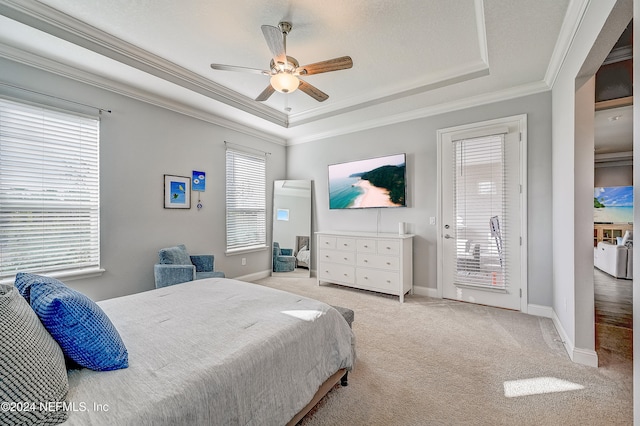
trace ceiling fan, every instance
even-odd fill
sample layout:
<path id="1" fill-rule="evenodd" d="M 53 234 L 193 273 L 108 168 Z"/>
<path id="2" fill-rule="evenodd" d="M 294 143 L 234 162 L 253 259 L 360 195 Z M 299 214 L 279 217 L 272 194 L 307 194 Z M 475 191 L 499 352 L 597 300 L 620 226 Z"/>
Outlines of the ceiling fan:
<path id="1" fill-rule="evenodd" d="M 211 68 L 215 70 L 250 72 L 271 76 L 270 83 L 255 100 L 260 101 L 265 101 L 276 91 L 283 93 L 291 93 L 298 89 L 320 102 L 325 101 L 330 96 L 298 77 L 351 68 L 353 64 L 351 57 L 345 56 L 303 66 L 299 66 L 299 62 L 294 58 L 286 55 L 286 38 L 293 26 L 288 22 L 280 22 L 278 27 L 267 25 L 260 26 L 268 46 L 273 56 L 268 71 L 244 67 L 216 64 L 211 64 Z"/>

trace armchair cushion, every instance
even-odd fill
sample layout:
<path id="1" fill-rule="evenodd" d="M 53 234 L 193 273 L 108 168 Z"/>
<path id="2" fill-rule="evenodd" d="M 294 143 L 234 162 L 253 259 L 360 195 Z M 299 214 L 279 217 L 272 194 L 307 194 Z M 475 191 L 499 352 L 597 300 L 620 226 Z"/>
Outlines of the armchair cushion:
<path id="1" fill-rule="evenodd" d="M 209 272 L 214 270 L 214 255 L 191 255 L 190 260 L 191 264 L 195 265 L 196 269 L 196 272 Z"/>
<path id="2" fill-rule="evenodd" d="M 158 253 L 159 257 L 159 264 L 185 265 L 192 265 L 192 262 L 184 244 L 172 247 L 166 248 L 161 249 Z"/>

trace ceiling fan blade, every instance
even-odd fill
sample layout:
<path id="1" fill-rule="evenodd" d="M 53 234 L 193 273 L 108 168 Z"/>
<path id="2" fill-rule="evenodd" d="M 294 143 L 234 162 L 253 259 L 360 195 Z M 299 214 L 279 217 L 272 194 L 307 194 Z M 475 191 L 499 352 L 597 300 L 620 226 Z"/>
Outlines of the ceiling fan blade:
<path id="1" fill-rule="evenodd" d="M 314 86 L 300 79 L 300 84 L 298 88 L 303 92 L 307 94 L 316 100 L 322 102 L 329 98 L 329 96 Z"/>
<path id="2" fill-rule="evenodd" d="M 269 84 L 258 96 L 255 100 L 258 101 L 266 101 L 275 91 L 275 90 L 271 84 Z"/>
<path id="3" fill-rule="evenodd" d="M 299 67 L 296 72 L 302 75 L 309 75 L 352 68 L 353 64 L 351 57 L 347 56 L 336 58 L 311 64 Z"/>
<path id="4" fill-rule="evenodd" d="M 281 30 L 277 27 L 272 26 L 268 25 L 262 25 L 261 28 L 267 44 L 273 56 L 274 62 L 277 63 L 287 64 L 286 55 L 286 46 L 285 37 Z"/>
<path id="5" fill-rule="evenodd" d="M 264 75 L 269 75 L 270 73 L 268 71 L 244 67 L 219 64 L 211 64 L 211 68 L 215 70 L 232 71 L 246 72 L 259 74 Z"/>

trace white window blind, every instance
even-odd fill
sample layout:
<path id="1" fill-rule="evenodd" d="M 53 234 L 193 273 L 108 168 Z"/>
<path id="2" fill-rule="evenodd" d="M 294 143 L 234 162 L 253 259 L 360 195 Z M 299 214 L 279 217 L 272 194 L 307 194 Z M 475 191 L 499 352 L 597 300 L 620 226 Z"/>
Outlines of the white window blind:
<path id="1" fill-rule="evenodd" d="M 264 156 L 256 155 L 233 149 L 227 149 L 226 154 L 226 217 L 227 239 L 227 252 L 253 249 L 266 247 L 266 160 Z"/>
<path id="2" fill-rule="evenodd" d="M 43 273 L 70 272 L 100 267 L 99 202 L 99 119 L 16 102 L 0 98 L 0 279 L 10 277 L 21 271 Z"/>
<path id="3" fill-rule="evenodd" d="M 498 135 L 454 141 L 454 212 L 456 219 L 456 271 L 455 278 L 456 284 L 505 290 L 508 282 L 508 260 L 506 256 L 505 236 L 509 229 L 509 224 L 505 222 L 507 207 L 505 187 L 504 135 Z"/>

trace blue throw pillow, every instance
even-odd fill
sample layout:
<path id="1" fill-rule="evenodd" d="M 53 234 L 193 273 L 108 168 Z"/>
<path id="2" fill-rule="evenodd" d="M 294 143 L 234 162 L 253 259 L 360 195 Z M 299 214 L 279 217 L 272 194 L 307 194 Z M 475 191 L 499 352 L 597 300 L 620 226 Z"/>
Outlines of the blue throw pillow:
<path id="1" fill-rule="evenodd" d="M 192 264 L 190 257 L 184 245 L 177 245 L 177 246 L 161 249 L 159 252 L 159 263 L 162 264 L 189 265 L 193 265 Z"/>
<path id="2" fill-rule="evenodd" d="M 128 352 L 118 332 L 102 309 L 94 302 L 83 294 L 67 287 L 56 279 L 25 273 L 17 273 L 15 284 L 22 296 L 26 298 L 47 330 L 58 343 L 66 356 L 81 366 L 98 371 L 109 371 L 128 367 Z"/>

